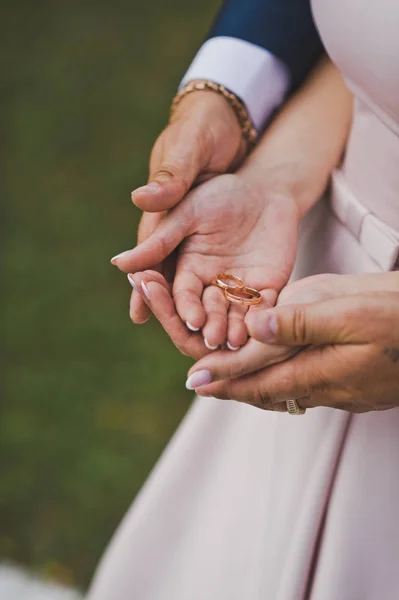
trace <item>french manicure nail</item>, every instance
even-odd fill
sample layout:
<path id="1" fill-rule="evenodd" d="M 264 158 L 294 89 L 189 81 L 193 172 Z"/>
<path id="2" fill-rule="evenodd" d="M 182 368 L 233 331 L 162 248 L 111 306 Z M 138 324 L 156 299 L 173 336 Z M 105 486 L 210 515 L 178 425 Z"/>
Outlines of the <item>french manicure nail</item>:
<path id="1" fill-rule="evenodd" d="M 206 338 L 204 338 L 204 342 L 206 347 L 210 350 L 216 350 L 218 347 L 218 345 L 213 346 L 208 342 Z"/>
<path id="2" fill-rule="evenodd" d="M 148 301 L 150 302 L 150 297 L 148 288 L 145 282 L 143 281 L 142 280 L 141 285 L 142 289 Z"/>
<path id="3" fill-rule="evenodd" d="M 240 346 L 238 346 L 236 347 L 231 345 L 230 342 L 227 342 L 227 346 L 229 350 L 234 351 L 238 351 L 240 348 Z"/>
<path id="4" fill-rule="evenodd" d="M 142 192 L 157 193 L 161 188 L 161 186 L 156 182 L 152 182 L 148 184 L 140 187 L 132 191 L 132 195 L 133 195 L 137 192 Z"/>
<path id="5" fill-rule="evenodd" d="M 212 382 L 212 376 L 209 370 L 201 370 L 192 374 L 188 377 L 185 385 L 188 390 L 194 390 L 199 387 L 207 385 Z"/>
<path id="6" fill-rule="evenodd" d="M 137 286 L 134 280 L 132 275 L 130 274 L 128 274 L 127 277 L 129 282 L 134 290 L 137 292 L 139 291 Z"/>
<path id="7" fill-rule="evenodd" d="M 128 250 L 118 254 L 111 258 L 110 263 L 111 261 L 111 264 L 115 265 L 118 259 L 122 257 L 130 251 Z"/>
<path id="8" fill-rule="evenodd" d="M 187 321 L 186 320 L 186 325 L 188 329 L 194 332 L 198 332 L 200 329 L 200 327 L 196 327 L 191 324 Z"/>

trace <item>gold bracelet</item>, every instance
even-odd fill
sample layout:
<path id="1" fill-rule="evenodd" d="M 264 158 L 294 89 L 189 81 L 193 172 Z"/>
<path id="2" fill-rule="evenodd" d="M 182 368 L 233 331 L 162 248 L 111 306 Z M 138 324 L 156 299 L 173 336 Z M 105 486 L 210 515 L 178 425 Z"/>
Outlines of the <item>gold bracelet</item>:
<path id="1" fill-rule="evenodd" d="M 170 117 L 171 120 L 178 105 L 185 96 L 190 93 L 196 91 L 212 91 L 224 97 L 233 110 L 236 116 L 243 136 L 248 146 L 248 151 L 250 151 L 256 143 L 258 138 L 258 133 L 243 102 L 233 93 L 224 86 L 207 80 L 196 80 L 188 83 L 176 95 L 172 102 Z"/>

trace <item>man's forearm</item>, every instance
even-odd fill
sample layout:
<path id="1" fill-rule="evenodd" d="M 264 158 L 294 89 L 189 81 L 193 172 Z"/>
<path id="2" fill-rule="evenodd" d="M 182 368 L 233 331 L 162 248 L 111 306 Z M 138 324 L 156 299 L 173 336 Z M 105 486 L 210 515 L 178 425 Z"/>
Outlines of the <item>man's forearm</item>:
<path id="1" fill-rule="evenodd" d="M 340 161 L 348 135 L 352 116 L 352 97 L 339 72 L 328 59 L 323 59 L 314 71 L 305 85 L 288 103 L 264 135 L 257 148 L 241 169 L 242 174 L 261 185 L 270 184 L 270 178 L 280 181 L 296 201 L 302 217 L 321 196 L 327 184 L 330 174 Z"/>

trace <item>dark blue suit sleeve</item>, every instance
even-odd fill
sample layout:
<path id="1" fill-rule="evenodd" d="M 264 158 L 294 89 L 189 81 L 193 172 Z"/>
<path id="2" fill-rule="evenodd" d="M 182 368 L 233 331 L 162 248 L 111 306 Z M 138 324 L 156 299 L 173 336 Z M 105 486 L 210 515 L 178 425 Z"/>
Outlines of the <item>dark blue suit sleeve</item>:
<path id="1" fill-rule="evenodd" d="M 299 86 L 322 53 L 323 47 L 311 14 L 310 0 L 226 0 L 214 24 L 208 37 L 226 36 L 238 38 L 255 44 L 266 49 L 288 66 L 291 75 L 293 88 Z"/>

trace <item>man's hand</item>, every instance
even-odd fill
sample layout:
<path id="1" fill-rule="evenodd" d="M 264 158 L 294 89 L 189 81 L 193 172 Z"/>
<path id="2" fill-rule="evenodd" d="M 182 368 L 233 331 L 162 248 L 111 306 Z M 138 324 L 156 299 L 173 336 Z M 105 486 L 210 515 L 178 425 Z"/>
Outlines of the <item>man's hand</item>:
<path id="1" fill-rule="evenodd" d="M 262 339 L 269 348 L 284 346 L 302 350 L 289 360 L 244 377 L 197 386 L 197 393 L 225 399 L 231 398 L 270 410 L 282 410 L 284 401 L 294 398 L 298 400 L 301 407 L 327 406 L 354 412 L 389 409 L 399 405 L 399 273 L 359 276 L 360 288 L 363 289 L 368 278 L 371 291 L 339 297 L 303 305 L 282 305 L 262 315 Z M 356 286 L 356 276 L 344 278 L 352 289 Z"/>
<path id="2" fill-rule="evenodd" d="M 144 211 L 139 230 L 138 243 L 143 242 L 154 230 L 162 218 L 164 212 L 179 203 L 194 185 L 235 168 L 244 157 L 246 148 L 237 119 L 232 109 L 224 98 L 213 92 L 207 91 L 197 91 L 189 94 L 180 102 L 172 120 L 155 142 L 151 155 L 149 180 L 148 184 L 132 192 L 132 201 Z M 131 319 L 136 323 L 145 322 L 151 314 L 138 294 L 133 291 L 130 310 Z M 162 265 L 157 266 L 163 272 Z"/>

